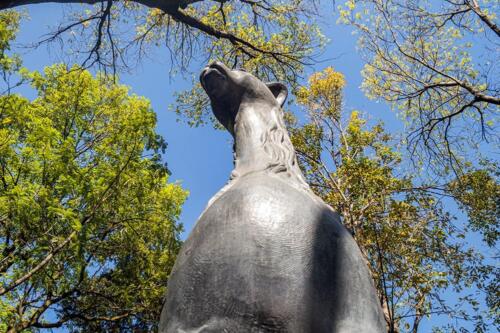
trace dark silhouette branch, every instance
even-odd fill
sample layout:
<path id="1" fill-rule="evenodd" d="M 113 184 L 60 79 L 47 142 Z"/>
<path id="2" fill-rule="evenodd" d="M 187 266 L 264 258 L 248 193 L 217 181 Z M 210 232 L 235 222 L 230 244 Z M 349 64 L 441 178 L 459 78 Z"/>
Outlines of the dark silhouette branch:
<path id="1" fill-rule="evenodd" d="M 36 4 L 49 3 L 72 4 L 80 3 L 83 4 L 96 4 L 102 2 L 102 0 L 7 0 L 0 3 L 0 10 L 12 8 L 24 5 Z M 204 0 L 132 0 L 131 2 L 138 3 L 151 8 L 155 8 L 163 10 L 174 8 L 183 8 L 188 5 L 192 3 L 198 2 Z M 123 2 L 119 0 L 115 0 L 116 3 Z"/>

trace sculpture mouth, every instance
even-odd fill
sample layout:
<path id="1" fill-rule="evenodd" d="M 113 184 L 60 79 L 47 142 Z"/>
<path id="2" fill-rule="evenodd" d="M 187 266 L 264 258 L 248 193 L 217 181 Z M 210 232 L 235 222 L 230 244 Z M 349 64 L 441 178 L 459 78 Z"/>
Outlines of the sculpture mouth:
<path id="1" fill-rule="evenodd" d="M 206 92 L 210 95 L 217 91 L 221 84 L 222 83 L 227 80 L 226 70 L 225 66 L 217 62 L 214 62 L 204 68 L 200 75 L 200 81 L 202 85 Z"/>

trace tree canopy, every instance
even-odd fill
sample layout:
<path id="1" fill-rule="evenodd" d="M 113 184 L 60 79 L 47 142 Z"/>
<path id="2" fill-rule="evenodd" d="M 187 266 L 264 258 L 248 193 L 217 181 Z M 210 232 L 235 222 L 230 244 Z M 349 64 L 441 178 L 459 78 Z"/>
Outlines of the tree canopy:
<path id="1" fill-rule="evenodd" d="M 436 2 L 428 0 L 349 0 L 339 6 L 341 22 L 352 25 L 359 34 L 359 48 L 366 62 L 363 72 L 364 80 L 363 87 L 368 96 L 385 100 L 401 113 L 407 121 L 408 132 L 407 139 L 412 153 L 438 164 L 436 170 L 451 167 L 456 174 L 471 156 L 464 157 L 471 147 L 482 141 L 491 141 L 498 143 L 498 131 L 496 124 L 500 102 L 499 69 L 498 65 L 500 29 L 496 23 L 499 10 L 499 1 L 481 0 L 449 0 Z"/>
<path id="2" fill-rule="evenodd" d="M 113 83 L 113 79 L 102 74 L 96 78 L 77 66 L 53 65 L 41 73 L 22 69 L 19 59 L 8 55 L 9 43 L 14 36 L 18 17 L 15 13 L 3 12 L 0 16 L 1 68 L 5 92 L 0 98 L 0 332 L 35 331 L 42 328 L 54 328 L 64 326 L 73 331 L 152 330 L 156 327 L 167 279 L 180 245 L 179 234 L 182 227 L 176 222 L 187 193 L 178 185 L 168 183 L 168 171 L 161 159 L 165 146 L 163 138 L 155 133 L 156 117 L 147 99 L 130 94 L 127 87 Z M 30 100 L 16 93 L 12 83 L 16 78 L 31 84 L 38 97 Z"/>
<path id="3" fill-rule="evenodd" d="M 310 19 L 316 12 L 316 1 L 286 0 L 277 2 L 264 0 L 257 1 L 159 0 L 132 0 L 128 1 L 110 0 L 58 0 L 54 1 L 34 0 L 11 0 L 0 5 L 0 10 L 27 4 L 35 4 L 47 2 L 91 4 L 86 10 L 76 10 L 67 22 L 63 22 L 43 41 L 51 41 L 65 36 L 71 38 L 70 32 L 75 32 L 74 36 L 81 36 L 80 42 L 73 51 L 84 55 L 83 66 L 99 65 L 104 69 L 130 65 L 137 55 L 143 55 L 148 45 L 162 43 L 170 49 L 172 64 L 182 69 L 186 69 L 191 58 L 216 58 L 234 66 L 249 66 L 266 76 L 295 82 L 304 64 L 309 62 L 316 46 L 320 45 L 321 37 L 318 30 Z"/>
<path id="4" fill-rule="evenodd" d="M 188 70 L 192 59 L 205 61 L 219 60 L 234 68 L 241 67 L 269 81 L 278 80 L 296 86 L 306 65 L 314 64 L 325 42 L 324 37 L 315 22 L 318 12 L 319 1 L 314 0 L 252 1 L 244 0 L 230 1 L 192 0 L 62 0 L 51 1 L 41 0 L 13 0 L 0 4 L 0 9 L 16 8 L 23 5 L 53 2 L 64 4 L 84 4 L 89 6 L 79 6 L 40 41 L 33 41 L 33 45 L 38 46 L 45 43 L 61 43 L 70 56 L 84 68 L 96 67 L 103 71 L 116 73 L 122 71 L 129 70 L 150 54 L 154 46 L 164 45 L 170 51 L 162 57 L 170 59 L 172 73 L 180 72 L 193 74 L 192 88 L 185 91 L 176 91 L 178 98 L 175 108 L 178 115 L 192 125 L 204 124 L 208 119 L 214 121 L 208 109 L 209 103 L 194 74 Z"/>

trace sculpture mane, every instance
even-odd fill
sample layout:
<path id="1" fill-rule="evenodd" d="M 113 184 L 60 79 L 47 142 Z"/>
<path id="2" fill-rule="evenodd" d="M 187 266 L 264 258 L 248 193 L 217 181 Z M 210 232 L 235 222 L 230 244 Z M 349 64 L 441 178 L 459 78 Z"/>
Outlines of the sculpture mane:
<path id="1" fill-rule="evenodd" d="M 276 116 L 275 122 L 271 123 L 259 139 L 263 149 L 269 159 L 263 169 L 259 170 L 254 170 L 251 172 L 267 172 L 286 179 L 292 185 L 298 188 L 309 192 L 310 190 L 298 165 L 295 151 L 286 129 L 283 118 L 283 113 L 281 109 L 272 112 L 276 112 Z M 241 173 L 238 169 L 238 158 L 236 155 L 234 161 L 235 167 L 231 174 L 230 180 L 235 180 L 250 172 Z"/>

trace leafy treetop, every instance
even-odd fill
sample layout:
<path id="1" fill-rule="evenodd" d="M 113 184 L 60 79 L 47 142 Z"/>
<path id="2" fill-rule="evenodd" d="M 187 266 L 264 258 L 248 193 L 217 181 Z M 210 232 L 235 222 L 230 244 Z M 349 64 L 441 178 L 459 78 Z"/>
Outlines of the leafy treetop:
<path id="1" fill-rule="evenodd" d="M 8 79 L 4 83 L 8 90 L 0 97 L 0 330 L 8 332 L 35 331 L 42 328 L 66 327 L 71 331 L 155 330 L 167 279 L 180 246 L 179 233 L 182 227 L 176 222 L 187 193 L 178 185 L 168 183 L 168 171 L 161 158 L 166 146 L 163 138 L 155 133 L 156 117 L 147 99 L 130 94 L 127 87 L 113 83 L 113 79 L 102 74 L 96 78 L 78 66 L 53 65 L 42 73 L 33 72 L 10 65 L 2 65 L 3 79 L 22 76 L 22 81 L 31 83 L 38 96 L 32 101 L 14 92 Z M 14 37 L 18 14 L 3 11 L 0 15 L 1 64 L 15 63 L 7 54 L 10 40 Z"/>

